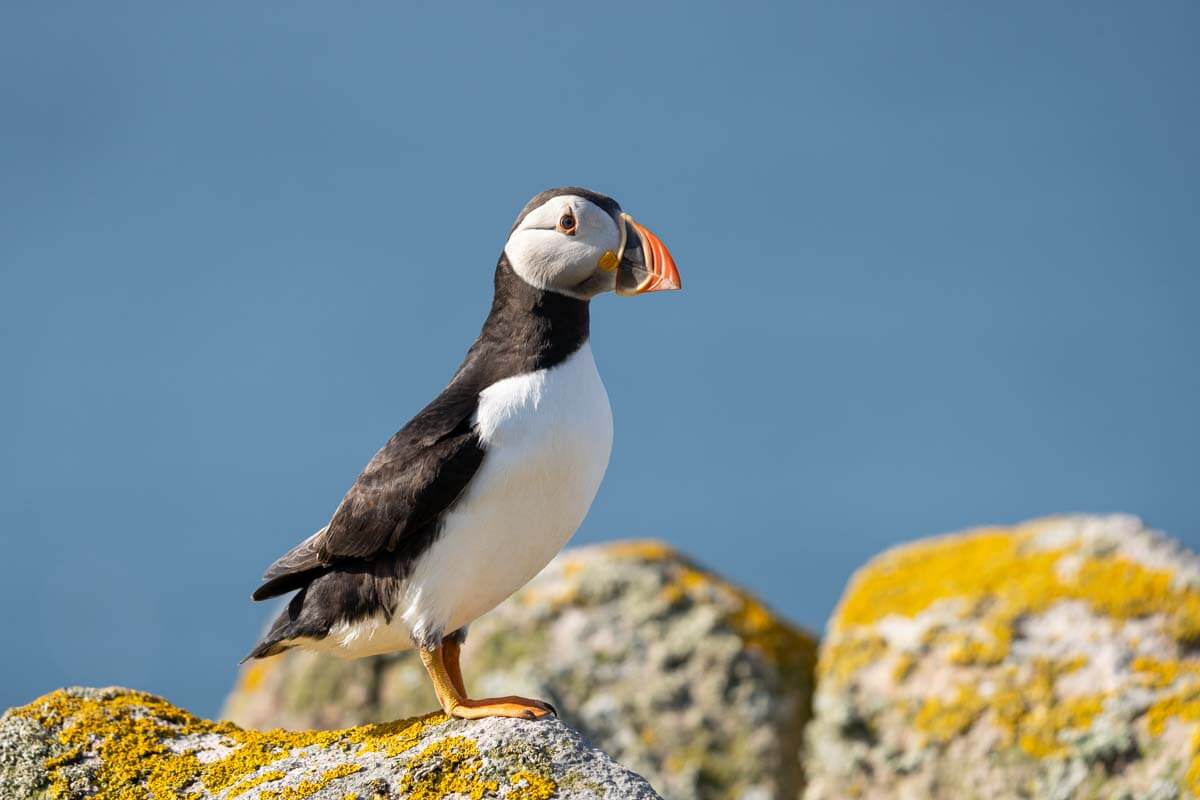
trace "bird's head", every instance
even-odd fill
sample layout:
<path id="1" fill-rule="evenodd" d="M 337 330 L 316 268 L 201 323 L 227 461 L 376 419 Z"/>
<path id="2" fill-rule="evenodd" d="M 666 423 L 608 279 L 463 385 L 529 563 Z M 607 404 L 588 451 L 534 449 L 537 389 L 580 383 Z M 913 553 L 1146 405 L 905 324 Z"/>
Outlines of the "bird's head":
<path id="1" fill-rule="evenodd" d="M 582 299 L 589 299 L 609 290 L 625 296 L 682 288 L 674 260 L 661 240 L 623 211 L 616 200 L 577 186 L 542 191 L 528 203 L 517 218 L 503 251 L 514 272 L 526 282 L 538 288 Z"/>

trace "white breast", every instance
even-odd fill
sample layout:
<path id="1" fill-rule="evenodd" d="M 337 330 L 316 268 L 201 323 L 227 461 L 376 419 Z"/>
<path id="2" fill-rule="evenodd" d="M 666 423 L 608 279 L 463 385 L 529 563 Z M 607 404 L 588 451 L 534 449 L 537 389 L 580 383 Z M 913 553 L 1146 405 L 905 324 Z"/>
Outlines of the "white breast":
<path id="1" fill-rule="evenodd" d="M 611 452 L 612 422 L 610 406 L 589 345 L 585 343 L 574 355 L 553 368 L 503 380 L 483 390 L 474 422 L 486 450 L 482 465 L 453 511 L 447 514 L 440 537 L 416 563 L 399 599 L 397 617 L 415 640 L 456 630 L 493 608 L 537 574 L 567 542 L 583 520 L 601 483 Z"/>

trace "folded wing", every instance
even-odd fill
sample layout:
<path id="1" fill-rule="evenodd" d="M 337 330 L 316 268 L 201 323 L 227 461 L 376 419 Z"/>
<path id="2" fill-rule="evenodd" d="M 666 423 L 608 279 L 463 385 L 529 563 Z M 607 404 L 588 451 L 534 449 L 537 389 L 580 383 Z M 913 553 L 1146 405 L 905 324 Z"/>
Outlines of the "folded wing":
<path id="1" fill-rule="evenodd" d="M 264 572 L 263 583 L 252 595 L 255 600 L 268 599 L 305 586 L 316 577 L 341 563 L 368 562 L 385 556 L 403 559 L 424 549 L 436 535 L 443 515 L 464 492 L 482 462 L 484 451 L 472 423 L 479 393 L 470 386 L 454 382 L 402 429 L 373 457 L 345 496 L 328 525 L 279 558 Z"/>

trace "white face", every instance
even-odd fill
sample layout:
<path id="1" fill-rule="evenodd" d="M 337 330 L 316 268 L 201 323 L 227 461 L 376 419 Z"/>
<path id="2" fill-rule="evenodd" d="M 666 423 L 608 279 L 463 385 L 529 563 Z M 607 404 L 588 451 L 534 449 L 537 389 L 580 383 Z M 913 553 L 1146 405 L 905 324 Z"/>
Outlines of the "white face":
<path id="1" fill-rule="evenodd" d="M 535 287 L 581 298 L 589 298 L 603 291 L 611 290 L 615 283 L 614 273 L 600 269 L 600 262 L 606 251 L 617 252 L 620 246 L 620 236 L 617 224 L 607 212 L 590 201 L 579 196 L 566 194 L 553 197 L 526 215 L 509 237 L 504 250 L 515 272 L 524 280 Z"/>

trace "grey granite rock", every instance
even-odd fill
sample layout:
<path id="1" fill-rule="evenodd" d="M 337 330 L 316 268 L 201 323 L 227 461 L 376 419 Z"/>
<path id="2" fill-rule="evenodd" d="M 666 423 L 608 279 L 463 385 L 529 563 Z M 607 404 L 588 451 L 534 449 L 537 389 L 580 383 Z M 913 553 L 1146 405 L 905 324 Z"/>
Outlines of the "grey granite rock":
<path id="1" fill-rule="evenodd" d="M 7 799 L 52 797 L 64 799 L 131 800 L 145 799 L 240 800 L 385 800 L 449 798 L 504 798 L 508 800 L 649 800 L 659 797 L 645 781 L 583 742 L 578 734 L 558 720 L 447 720 L 442 714 L 339 731 L 294 733 L 278 730 L 263 732 L 242 730 L 231 724 L 200 720 L 157 697 L 124 689 L 75 689 L 59 690 L 0 717 L 0 795 Z"/>
<path id="2" fill-rule="evenodd" d="M 854 798 L 977 800 L 1032 798 L 1144 800 L 1195 796 L 1200 784 L 1200 567 L 1195 556 L 1129 516 L 1057 516 L 1009 528 L 985 529 L 908 544 L 881 555 L 858 572 L 845 593 L 822 644 L 814 720 L 809 729 L 807 800 Z"/>
<path id="3" fill-rule="evenodd" d="M 567 551 L 509 601 L 473 625 L 462 654 L 467 685 L 476 696 L 517 694 L 548 699 L 556 705 L 565 721 L 605 752 L 645 776 L 663 796 L 677 800 L 797 798 L 803 783 L 799 753 L 810 706 L 816 642 L 778 617 L 747 593 L 695 565 L 661 542 L 622 542 Z M 416 714 L 437 707 L 421 664 L 409 654 L 350 661 L 295 651 L 246 667 L 223 713 L 246 727 L 337 727 Z"/>

